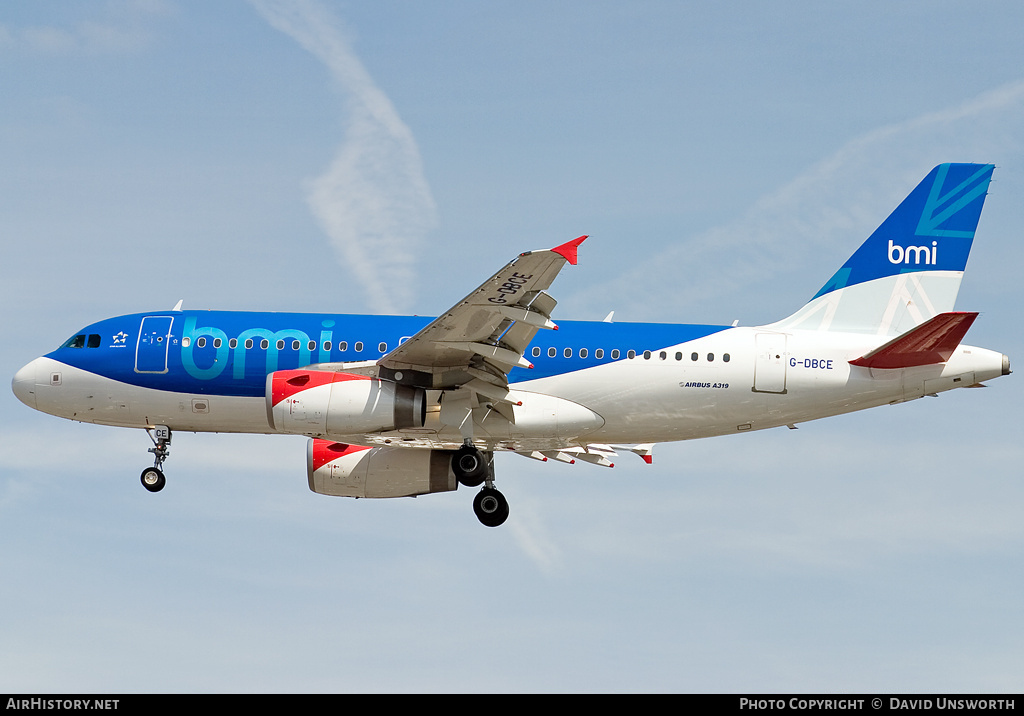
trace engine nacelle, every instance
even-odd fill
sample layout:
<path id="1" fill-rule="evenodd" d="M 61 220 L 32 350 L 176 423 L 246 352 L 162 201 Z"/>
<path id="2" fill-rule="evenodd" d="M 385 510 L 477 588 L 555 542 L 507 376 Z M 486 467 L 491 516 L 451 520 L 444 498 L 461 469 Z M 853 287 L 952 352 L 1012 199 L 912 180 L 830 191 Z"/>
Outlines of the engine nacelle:
<path id="1" fill-rule="evenodd" d="M 325 495 L 364 498 L 393 498 L 457 490 L 458 483 L 450 468 L 452 452 L 427 449 L 388 447 L 371 448 L 334 442 L 328 440 L 310 439 L 307 448 L 307 471 L 309 487 L 314 492 Z"/>
<path id="2" fill-rule="evenodd" d="M 266 388 L 268 419 L 274 429 L 283 432 L 315 436 L 359 434 L 422 427 L 425 421 L 426 401 L 424 390 L 370 377 L 340 372 L 308 370 L 283 370 L 268 374 Z"/>

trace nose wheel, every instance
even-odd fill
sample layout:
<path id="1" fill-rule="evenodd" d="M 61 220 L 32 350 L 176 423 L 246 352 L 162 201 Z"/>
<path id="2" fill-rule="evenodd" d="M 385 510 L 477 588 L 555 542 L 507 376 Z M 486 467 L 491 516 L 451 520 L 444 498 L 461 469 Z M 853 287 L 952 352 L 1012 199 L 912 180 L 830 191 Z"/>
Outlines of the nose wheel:
<path id="1" fill-rule="evenodd" d="M 144 470 L 141 475 L 141 483 L 149 492 L 157 492 L 163 489 L 166 483 L 166 479 L 162 471 L 155 467 L 151 467 Z"/>
<path id="2" fill-rule="evenodd" d="M 171 442 L 171 430 L 168 426 L 159 425 L 152 428 L 146 428 L 147 433 L 154 444 L 148 451 L 154 454 L 154 467 L 144 469 L 141 474 L 141 483 L 149 492 L 158 492 L 163 489 L 166 483 L 166 479 L 161 469 L 164 462 L 169 456 L 169 446 Z"/>

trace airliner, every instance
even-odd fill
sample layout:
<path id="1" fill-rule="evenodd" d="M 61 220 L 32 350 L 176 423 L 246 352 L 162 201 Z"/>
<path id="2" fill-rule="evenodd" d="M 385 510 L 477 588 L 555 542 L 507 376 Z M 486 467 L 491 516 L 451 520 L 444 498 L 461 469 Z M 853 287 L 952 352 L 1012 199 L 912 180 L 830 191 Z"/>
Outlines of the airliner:
<path id="1" fill-rule="evenodd" d="M 522 253 L 439 317 L 204 311 L 174 309 L 113 317 L 82 328 L 53 351 L 28 363 L 12 378 L 13 393 L 31 408 L 71 420 L 147 430 L 155 463 L 140 474 L 143 487 L 155 493 L 165 486 L 164 464 L 175 431 L 306 435 L 306 471 L 309 488 L 319 494 L 360 498 L 390 498 L 453 491 L 460 486 L 474 490 L 473 510 L 483 526 L 501 526 L 509 515 L 508 500 L 495 487 L 494 454 L 507 452 L 538 460 L 613 466 L 620 453 L 634 454 L 651 463 L 654 444 L 781 427 L 967 387 L 1011 373 L 1007 355 L 960 343 L 978 314 L 953 310 L 993 171 L 993 165 L 952 163 L 937 165 L 808 302 L 786 319 L 756 327 L 553 320 L 556 302 L 548 290 L 564 265 L 575 265 L 585 235 L 550 249 Z"/>

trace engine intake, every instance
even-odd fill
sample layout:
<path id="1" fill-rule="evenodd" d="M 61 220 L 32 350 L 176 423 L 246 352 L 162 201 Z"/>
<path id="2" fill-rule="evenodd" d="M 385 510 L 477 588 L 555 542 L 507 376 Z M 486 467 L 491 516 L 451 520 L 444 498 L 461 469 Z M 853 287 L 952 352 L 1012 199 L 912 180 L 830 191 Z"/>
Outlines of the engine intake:
<path id="1" fill-rule="evenodd" d="M 425 421 L 426 401 L 424 390 L 366 376 L 338 372 L 307 370 L 283 370 L 268 374 L 266 386 L 266 402 L 269 423 L 276 431 L 320 437 L 331 435 L 342 436 L 422 427 Z"/>

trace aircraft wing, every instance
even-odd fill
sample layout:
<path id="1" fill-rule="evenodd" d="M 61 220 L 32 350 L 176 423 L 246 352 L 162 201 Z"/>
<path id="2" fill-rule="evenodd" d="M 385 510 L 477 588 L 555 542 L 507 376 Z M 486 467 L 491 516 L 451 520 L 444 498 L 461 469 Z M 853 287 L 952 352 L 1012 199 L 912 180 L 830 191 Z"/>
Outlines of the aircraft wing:
<path id="1" fill-rule="evenodd" d="M 549 316 L 557 302 L 545 292 L 565 264 L 576 264 L 578 246 L 588 237 L 582 236 L 552 249 L 527 252 L 518 256 L 451 308 L 377 362 L 380 376 L 402 383 L 435 389 L 450 389 L 471 383 L 474 391 L 500 399 L 507 393 L 507 373 L 516 367 L 533 367 L 523 353 L 539 329 L 558 329 Z"/>

